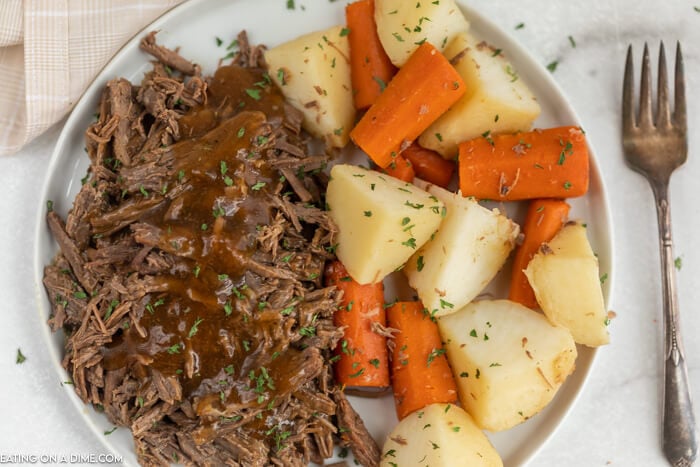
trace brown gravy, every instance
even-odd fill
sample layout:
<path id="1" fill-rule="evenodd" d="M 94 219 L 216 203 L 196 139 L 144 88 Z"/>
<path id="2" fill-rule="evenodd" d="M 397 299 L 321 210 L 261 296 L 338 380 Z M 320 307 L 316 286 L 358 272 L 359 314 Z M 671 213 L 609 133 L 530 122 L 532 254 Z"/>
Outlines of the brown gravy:
<path id="1" fill-rule="evenodd" d="M 255 252 L 257 228 L 270 223 L 269 203 L 262 202 L 269 194 L 279 189 L 279 175 L 254 153 L 270 134 L 269 122 L 284 117 L 283 97 L 262 71 L 234 66 L 225 66 L 218 69 L 210 84 L 207 104 L 193 109 L 179 120 L 182 139 L 168 149 L 173 160 L 166 186 L 183 188 L 183 192 L 171 200 L 166 197 L 159 207 L 138 220 L 150 227 L 155 234 L 143 239 L 144 244 L 166 251 L 177 251 L 177 256 L 187 258 L 168 274 L 158 278 L 165 292 L 145 296 L 144 310 L 138 323 L 123 330 L 103 352 L 105 368 L 109 370 L 131 365 L 144 374 L 152 367 L 164 375 L 177 377 L 182 384 L 184 395 L 209 396 L 209 405 L 219 398 L 240 403 L 268 403 L 276 391 L 283 392 L 288 375 L 284 368 L 293 368 L 295 359 L 301 358 L 299 351 L 288 351 L 266 357 L 256 354 L 266 327 L 280 327 L 280 313 L 266 313 L 266 303 L 257 304 L 258 313 L 250 314 L 241 311 L 236 301 L 246 299 L 245 262 Z M 268 366 L 259 368 L 261 357 L 270 361 Z"/>

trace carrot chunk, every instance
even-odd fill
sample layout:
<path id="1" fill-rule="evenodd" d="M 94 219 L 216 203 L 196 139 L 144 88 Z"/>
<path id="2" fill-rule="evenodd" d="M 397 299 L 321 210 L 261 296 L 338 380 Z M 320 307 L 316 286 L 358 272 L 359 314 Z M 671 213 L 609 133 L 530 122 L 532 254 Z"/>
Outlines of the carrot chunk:
<path id="1" fill-rule="evenodd" d="M 358 389 L 385 389 L 390 385 L 389 376 L 388 353 L 385 336 L 379 331 L 386 326 L 386 314 L 384 308 L 384 291 L 382 282 L 373 284 L 361 285 L 352 279 L 340 261 L 334 261 L 327 266 L 325 274 L 326 285 L 335 285 L 343 294 L 340 308 L 334 313 L 334 325 L 344 328 L 344 334 L 335 351 L 334 371 L 337 382 L 349 388 Z"/>
<path id="2" fill-rule="evenodd" d="M 444 159 L 441 155 L 434 151 L 422 147 L 414 142 L 400 154 L 412 164 L 416 176 L 424 180 L 439 186 L 446 188 L 450 182 L 454 173 L 456 166 L 454 162 Z"/>
<path id="3" fill-rule="evenodd" d="M 466 89 L 461 77 L 441 52 L 428 42 L 425 42 L 413 53 L 350 133 L 351 138 L 380 168 L 386 168 L 400 152 L 404 149 L 455 102 L 463 95 Z"/>
<path id="4" fill-rule="evenodd" d="M 425 311 L 421 301 L 398 302 L 387 309 L 387 315 L 389 327 L 398 331 L 393 338 L 394 342 L 392 353 L 391 373 L 397 416 L 402 419 L 411 413 L 433 403 L 453 403 L 457 401 L 457 390 L 453 375 L 446 357 L 437 325 Z"/>
<path id="5" fill-rule="evenodd" d="M 581 196 L 587 192 L 589 183 L 589 154 L 585 136 L 580 128 L 572 126 L 560 127 L 513 134 L 491 136 L 487 135 L 461 143 L 459 147 L 459 185 L 463 196 L 473 196 L 480 199 L 505 200 L 516 200 L 540 198 L 567 198 Z"/>
<path id="6" fill-rule="evenodd" d="M 360 110 L 368 107 L 373 104 L 382 92 L 397 70 L 384 50 L 378 35 L 374 18 L 374 0 L 360 0 L 346 5 L 346 23 L 349 30 L 348 37 L 350 48 L 350 65 L 354 104 L 356 109 Z"/>
<path id="7" fill-rule="evenodd" d="M 557 199 L 536 199 L 530 201 L 522 229 L 524 235 L 523 242 L 516 250 L 512 267 L 509 299 L 533 309 L 538 307 L 534 292 L 531 287 L 527 278 L 523 272 L 532 258 L 537 252 L 542 244 L 551 240 L 566 222 L 570 206 L 565 201 Z"/>

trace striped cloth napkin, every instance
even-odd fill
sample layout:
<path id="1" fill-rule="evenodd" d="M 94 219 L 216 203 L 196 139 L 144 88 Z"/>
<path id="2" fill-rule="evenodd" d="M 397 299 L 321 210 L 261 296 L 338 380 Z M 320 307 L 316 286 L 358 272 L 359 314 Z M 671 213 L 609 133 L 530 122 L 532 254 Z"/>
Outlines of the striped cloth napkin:
<path id="1" fill-rule="evenodd" d="M 16 152 L 67 114 L 96 75 L 125 42 L 163 13 L 184 0 L 0 0 L 0 155 Z"/>

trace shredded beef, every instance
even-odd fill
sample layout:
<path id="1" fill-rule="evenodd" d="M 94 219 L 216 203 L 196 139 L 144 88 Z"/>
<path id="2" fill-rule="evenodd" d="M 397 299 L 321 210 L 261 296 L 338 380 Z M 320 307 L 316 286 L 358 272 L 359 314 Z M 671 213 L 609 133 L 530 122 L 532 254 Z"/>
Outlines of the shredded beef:
<path id="1" fill-rule="evenodd" d="M 112 423 L 131 428 L 139 461 L 144 465 L 166 465 L 174 462 L 189 465 L 300 466 L 330 458 L 336 445 L 350 446 L 357 459 L 366 466 L 378 465 L 379 449 L 339 387 L 333 383 L 329 360 L 343 332 L 332 324 L 341 296 L 335 288 L 322 286 L 324 264 L 333 257 L 336 230 L 322 207 L 327 155 L 309 155 L 301 117 L 264 77 L 262 47 L 251 47 L 244 32 L 238 36 L 239 48 L 230 65 L 222 66 L 212 77 L 203 77 L 198 66 L 155 42 L 155 31 L 143 38 L 141 48 L 157 60 L 138 86 L 120 78 L 109 81 L 102 95 L 96 121 L 86 130 L 86 146 L 91 166 L 65 222 L 57 212 L 48 212 L 47 223 L 61 251 L 44 271 L 44 284 L 52 304 L 51 329 L 66 331 L 63 365 L 72 376 L 76 393 L 84 401 L 100 408 Z"/>

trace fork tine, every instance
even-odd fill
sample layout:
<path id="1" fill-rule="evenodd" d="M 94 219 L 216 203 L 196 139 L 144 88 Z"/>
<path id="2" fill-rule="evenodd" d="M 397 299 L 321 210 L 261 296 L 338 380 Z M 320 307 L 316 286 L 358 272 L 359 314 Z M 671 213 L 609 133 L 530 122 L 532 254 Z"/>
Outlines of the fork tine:
<path id="1" fill-rule="evenodd" d="M 675 91 L 674 114 L 673 118 L 676 126 L 686 131 L 687 126 L 686 105 L 685 91 L 684 72 L 683 56 L 682 56 L 680 42 L 677 42 L 676 53 L 675 74 L 674 85 Z"/>
<path id="2" fill-rule="evenodd" d="M 639 118 L 638 125 L 641 128 L 649 128 L 653 126 L 652 109 L 652 98 L 650 60 L 648 46 L 645 42 L 642 63 L 640 90 Z"/>
<path id="3" fill-rule="evenodd" d="M 657 102 L 656 125 L 659 128 L 665 128 L 669 126 L 670 122 L 670 109 L 668 95 L 668 84 L 665 51 L 663 42 L 661 41 L 659 51 L 658 76 L 657 92 L 658 92 Z"/>
<path id="4" fill-rule="evenodd" d="M 633 63 L 632 44 L 628 47 L 623 84 L 622 107 L 622 112 L 623 132 L 630 132 L 635 126 L 634 101 L 634 78 Z"/>

